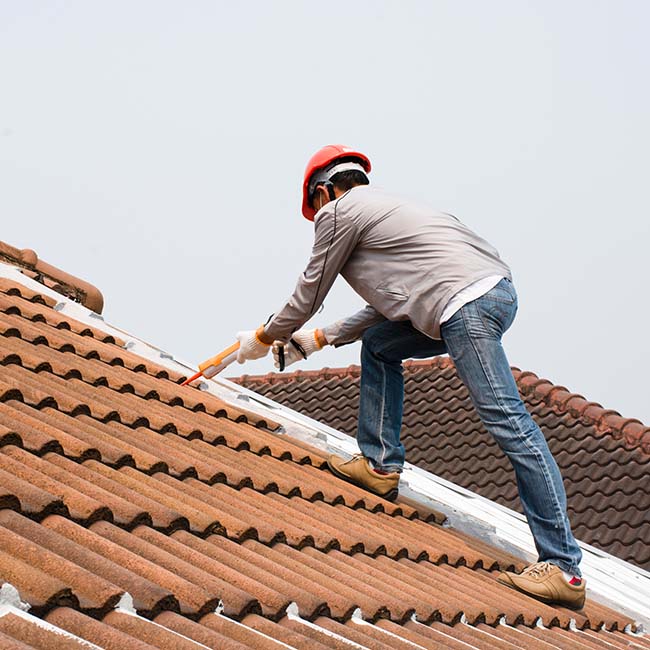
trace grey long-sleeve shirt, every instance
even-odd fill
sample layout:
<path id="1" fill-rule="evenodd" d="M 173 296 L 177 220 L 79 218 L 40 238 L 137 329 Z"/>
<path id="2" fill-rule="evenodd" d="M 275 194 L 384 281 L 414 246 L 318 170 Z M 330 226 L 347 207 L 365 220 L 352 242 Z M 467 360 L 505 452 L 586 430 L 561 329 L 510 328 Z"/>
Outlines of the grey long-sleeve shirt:
<path id="1" fill-rule="evenodd" d="M 264 328 L 268 336 L 285 341 L 317 312 L 339 273 L 368 304 L 366 308 L 323 329 L 329 344 L 340 345 L 359 339 L 368 327 L 383 320 L 410 320 L 415 328 L 434 339 L 440 339 L 440 318 L 447 303 L 455 294 L 477 280 L 494 275 L 511 278 L 510 270 L 493 247 L 451 215 L 439 212 L 421 204 L 388 194 L 374 187 L 359 185 L 326 205 L 314 216 L 315 239 L 311 257 L 290 298 Z"/>

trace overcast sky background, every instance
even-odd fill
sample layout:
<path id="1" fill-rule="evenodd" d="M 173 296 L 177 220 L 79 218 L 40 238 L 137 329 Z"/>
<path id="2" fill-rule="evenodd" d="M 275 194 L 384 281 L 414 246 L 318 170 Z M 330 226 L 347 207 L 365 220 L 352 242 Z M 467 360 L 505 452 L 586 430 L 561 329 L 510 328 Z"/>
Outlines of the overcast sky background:
<path id="1" fill-rule="evenodd" d="M 520 299 L 519 316 L 504 341 L 511 363 L 650 424 L 647 371 L 650 364 L 648 279 L 650 116 L 650 3 L 643 1 L 396 1 L 266 2 L 56 1 L 0 0 L 0 239 L 19 247 L 34 248 L 42 259 L 97 285 L 106 297 L 105 320 L 196 364 L 232 343 L 236 330 L 255 328 L 288 298 L 309 256 L 314 229 L 300 214 L 300 186 L 306 161 L 322 144 L 342 142 L 366 152 L 373 162 L 372 182 L 453 213 L 496 246 L 512 268 Z M 362 307 L 361 300 L 340 279 L 311 325 L 324 325 Z M 358 364 L 359 344 L 321 353 L 291 369 Z M 273 369 L 269 359 L 230 368 L 226 374 L 264 373 Z"/>

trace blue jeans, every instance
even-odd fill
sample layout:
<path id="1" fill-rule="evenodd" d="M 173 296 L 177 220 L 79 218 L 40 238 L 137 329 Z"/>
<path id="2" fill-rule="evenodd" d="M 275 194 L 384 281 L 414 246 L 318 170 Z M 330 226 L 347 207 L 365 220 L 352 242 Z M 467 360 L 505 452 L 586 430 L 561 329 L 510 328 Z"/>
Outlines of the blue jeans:
<path id="1" fill-rule="evenodd" d="M 360 401 L 357 439 L 361 452 L 376 468 L 388 471 L 401 471 L 405 458 L 404 446 L 400 442 L 404 390 L 402 360 L 409 358 L 425 358 L 448 353 L 455 364 L 458 375 L 467 388 L 473 403 L 484 425 L 513 465 L 521 502 L 534 538 L 540 561 L 552 562 L 571 575 L 580 575 L 579 564 L 582 554 L 572 533 L 566 512 L 566 496 L 560 472 L 543 435 L 522 402 L 501 342 L 502 336 L 514 320 L 517 309 L 517 295 L 511 282 L 504 278 L 491 291 L 461 308 L 441 329 L 442 340 L 434 340 L 416 330 L 409 321 L 384 321 L 368 329 L 364 334 L 362 343 Z"/>

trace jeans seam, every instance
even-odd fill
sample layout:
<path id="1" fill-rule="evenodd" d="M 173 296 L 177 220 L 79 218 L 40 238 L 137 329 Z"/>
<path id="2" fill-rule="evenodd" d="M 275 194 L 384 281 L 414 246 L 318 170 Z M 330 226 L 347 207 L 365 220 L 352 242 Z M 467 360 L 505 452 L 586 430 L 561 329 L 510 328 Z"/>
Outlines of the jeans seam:
<path id="1" fill-rule="evenodd" d="M 498 397 L 490 377 L 485 368 L 483 361 L 477 349 L 473 338 L 470 334 L 467 325 L 465 314 L 463 308 L 459 311 L 463 321 L 463 326 L 481 367 L 496 403 L 511 425 L 513 430 L 517 433 L 520 441 L 524 443 L 529 452 L 533 452 L 536 458 L 544 468 L 543 477 L 546 486 L 549 493 L 553 495 L 556 506 L 554 510 L 556 522 L 563 531 L 562 538 L 562 550 L 568 555 L 567 528 L 565 524 L 565 518 L 559 510 L 559 498 L 554 486 L 549 483 L 549 474 L 546 460 L 542 453 L 540 458 L 539 450 L 533 449 L 527 440 L 519 434 L 519 429 L 514 424 L 510 416 L 503 407 Z M 482 323 L 483 320 L 479 310 L 477 308 Z"/>
<path id="2" fill-rule="evenodd" d="M 386 370 L 383 362 L 381 362 L 382 374 L 382 391 L 380 415 L 379 428 L 379 435 L 381 446 L 381 452 L 380 459 L 378 463 L 379 468 L 383 467 L 383 463 L 386 452 L 386 447 L 384 441 L 384 434 L 383 427 L 385 410 L 386 386 Z"/>
<path id="3" fill-rule="evenodd" d="M 514 301 L 510 303 L 493 298 L 487 294 L 479 298 L 475 301 L 476 311 L 481 322 L 489 338 L 494 337 L 484 317 L 483 310 L 478 307 L 478 301 L 483 299 L 488 300 L 492 300 L 497 303 L 511 307 L 515 304 Z"/>
<path id="4" fill-rule="evenodd" d="M 388 346 L 379 346 L 377 350 L 369 351 L 376 359 L 381 367 L 382 382 L 381 389 L 382 398 L 381 405 L 381 414 L 379 424 L 379 439 L 381 446 L 381 454 L 379 459 L 376 464 L 378 469 L 383 469 L 386 452 L 386 447 L 384 437 L 384 423 L 386 404 L 385 402 L 387 377 L 386 366 L 390 362 L 382 358 L 384 351 L 384 347 L 394 347 L 403 340 L 408 340 L 409 336 L 406 332 L 395 339 L 386 342 Z M 398 434 L 398 444 L 400 441 L 400 437 Z"/>

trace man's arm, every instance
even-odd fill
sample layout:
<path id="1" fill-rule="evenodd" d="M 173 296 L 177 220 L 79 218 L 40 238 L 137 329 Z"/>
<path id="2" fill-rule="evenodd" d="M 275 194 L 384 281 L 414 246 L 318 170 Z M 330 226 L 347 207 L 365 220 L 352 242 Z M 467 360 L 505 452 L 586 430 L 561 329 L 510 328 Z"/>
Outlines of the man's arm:
<path id="1" fill-rule="evenodd" d="M 369 327 L 385 320 L 385 317 L 378 312 L 372 307 L 368 305 L 365 308 L 350 316 L 329 325 L 322 329 L 322 333 L 329 344 L 338 347 L 359 340 L 363 334 Z"/>
<path id="2" fill-rule="evenodd" d="M 358 241 L 357 227 L 347 219 L 339 217 L 335 218 L 333 209 L 324 212 L 317 220 L 315 228 L 315 240 L 310 259 L 305 270 L 301 275 L 292 295 L 279 312 L 278 311 L 265 327 L 261 340 L 269 343 L 275 340 L 287 341 L 290 336 L 312 317 L 319 308 L 339 273 L 347 261 Z"/>
<path id="3" fill-rule="evenodd" d="M 322 329 L 309 330 L 303 329 L 296 331 L 288 344 L 277 341 L 273 343 L 273 351 L 275 366 L 281 371 L 296 362 L 307 358 L 312 354 L 329 344 L 338 347 L 359 340 L 367 328 L 386 319 L 371 306 L 366 306 L 364 309 L 349 317 L 336 322 Z"/>

